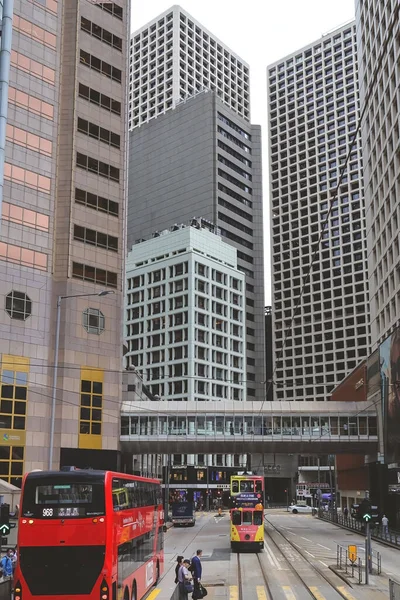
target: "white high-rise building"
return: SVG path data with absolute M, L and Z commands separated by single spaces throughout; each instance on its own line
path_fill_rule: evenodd
M 195 220 L 192 226 L 175 226 L 151 239 L 135 244 L 127 257 L 126 288 L 125 337 L 128 350 L 126 355 L 128 362 L 142 372 L 144 381 L 153 392 L 166 400 L 246 400 L 245 287 L 245 276 L 237 267 L 237 250 L 203 225 L 205 221 Z
M 343 379 L 368 352 L 368 288 L 361 139 L 357 138 L 351 148 L 359 116 L 356 37 L 355 24 L 351 22 L 268 67 L 268 82 L 271 224 L 275 376 L 274 381 L 275 400 L 326 400 L 335 384 Z M 349 159 L 343 173 L 342 168 L 349 152 Z M 321 234 L 325 220 L 327 224 Z
M 178 103 L 186 98 L 206 89 L 214 90 L 225 104 L 245 120 L 250 121 L 250 99 L 249 66 L 238 56 L 180 7 L 175 5 L 135 32 L 131 38 L 129 80 L 129 130 L 137 127 L 175 107 Z
M 358 51 L 360 68 L 360 90 L 361 106 L 365 111 L 362 127 L 368 255 L 372 350 L 376 348 L 400 323 L 400 155 L 399 151 L 400 137 L 400 22 L 399 18 L 400 6 L 398 0 L 358 0 L 356 8 Z

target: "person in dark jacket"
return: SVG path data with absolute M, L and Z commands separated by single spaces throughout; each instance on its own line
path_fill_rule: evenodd
M 198 549 L 195 556 L 192 559 L 192 563 L 191 563 L 194 588 L 195 593 L 199 588 L 199 586 L 202 576 L 202 564 L 201 562 L 202 550 Z
M 180 555 L 177 558 L 177 564 L 175 568 L 175 573 L 176 575 L 175 580 L 175 584 L 178 584 L 179 580 L 178 577 L 179 569 L 182 565 L 184 557 Z

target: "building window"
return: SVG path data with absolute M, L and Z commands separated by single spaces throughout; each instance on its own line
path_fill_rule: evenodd
M 23 357 L 3 355 L 2 360 L 0 396 L 0 429 L 10 430 L 2 433 L 4 441 L 10 440 L 10 446 L 0 446 L 0 478 L 21 488 L 23 470 L 25 435 L 27 391 L 28 381 L 29 361 Z M 12 442 L 19 445 L 12 445 Z
M 94 246 L 103 248 L 116 252 L 118 251 L 118 238 L 110 235 L 87 228 L 76 225 L 74 225 L 74 239 Z
M 95 378 L 97 379 L 96 375 L 93 370 L 92 379 L 83 378 L 81 380 L 80 411 L 79 434 L 101 436 L 102 426 L 103 389 L 103 381 L 92 380 Z M 102 375 L 102 372 L 99 372 L 99 379 Z M 86 374 L 90 374 L 89 369 Z
M 120 116 L 121 114 L 121 102 L 115 100 L 106 95 L 95 90 L 83 84 L 79 83 L 79 97 L 80 97 L 111 112 Z
M 96 5 L 97 6 L 122 21 L 123 19 L 123 8 L 113 2 L 97 2 Z
M 3 220 L 8 221 L 43 231 L 48 232 L 49 230 L 49 218 L 48 216 L 29 209 L 20 207 L 7 202 L 3 202 L 2 206 Z
M 108 287 L 117 288 L 117 273 L 116 273 L 88 265 L 86 265 L 79 263 L 73 262 L 72 272 L 73 278 L 80 279 L 86 281 L 91 281 L 97 284 L 104 285 Z
M 12 290 L 6 297 L 6 304 L 5 302 L 6 311 L 12 319 L 20 320 L 24 321 L 31 315 L 32 311 L 32 303 L 29 297 L 24 293 Z
M 84 17 L 81 17 L 81 29 L 87 33 L 95 37 L 101 41 L 122 52 L 122 39 L 114 34 L 94 23 Z
M 57 15 L 58 6 L 57 4 L 57 0 L 28 0 L 31 2 L 36 5 L 46 9 Z
M 102 212 L 104 212 L 110 215 L 118 216 L 119 212 L 119 207 L 118 203 L 108 199 L 86 191 L 75 187 L 75 202 Z
M 51 179 L 49 178 L 26 169 L 8 163 L 4 163 L 4 177 L 6 180 L 10 180 L 14 182 L 36 190 L 39 192 L 50 194 L 51 183 Z
M 119 169 L 107 163 L 105 163 L 94 158 L 84 155 L 78 152 L 76 162 L 77 166 L 81 168 L 94 173 L 102 177 L 115 181 L 119 183 L 120 173 Z
M 11 125 L 7 123 L 6 134 L 6 139 L 12 143 L 47 156 L 52 156 L 52 142 L 44 138 Z
M 100 335 L 104 331 L 105 327 L 105 319 L 104 315 L 100 310 L 92 308 L 87 308 L 83 313 L 83 326 L 88 333 Z
M 48 258 L 46 254 L 38 252 L 17 246 L 0 242 L 0 260 L 3 260 L 22 265 L 20 266 L 33 267 L 45 271 L 47 270 L 47 260 Z
M 122 72 L 121 70 L 82 50 L 80 50 L 80 62 L 88 67 L 97 71 L 116 82 L 121 83 L 122 79 Z
M 55 86 L 55 71 L 52 69 L 22 54 L 12 50 L 11 53 L 11 64 L 18 69 L 38 78 L 51 85 Z
M 49 120 L 53 120 L 54 116 L 54 107 L 50 104 L 43 101 L 33 96 L 27 94 L 23 92 L 12 87 L 9 87 L 9 102 L 26 110 Z
M 77 127 L 78 131 L 90 137 L 119 149 L 120 149 L 120 135 L 117 134 L 97 125 L 79 117 L 78 118 L 78 123 Z
M 57 41 L 55 35 L 33 23 L 22 18 L 17 15 L 14 15 L 13 20 L 13 28 L 18 31 L 36 41 L 37 41 L 50 48 L 55 49 Z

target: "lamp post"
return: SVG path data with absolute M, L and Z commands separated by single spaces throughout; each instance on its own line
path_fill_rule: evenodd
M 96 293 L 79 294 L 63 296 L 58 296 L 57 301 L 56 335 L 53 378 L 52 395 L 51 417 L 50 434 L 49 459 L 49 470 L 52 469 L 54 445 L 55 413 L 56 403 L 57 378 L 58 374 L 59 344 L 60 331 L 61 307 L 62 300 L 72 298 L 96 296 L 103 296 L 116 293 L 111 290 L 103 290 L 103 291 Z

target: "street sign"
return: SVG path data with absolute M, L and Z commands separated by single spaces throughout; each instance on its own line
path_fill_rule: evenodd
M 348 556 L 349 560 L 353 563 L 357 560 L 357 546 L 355 545 L 349 545 L 348 548 Z

